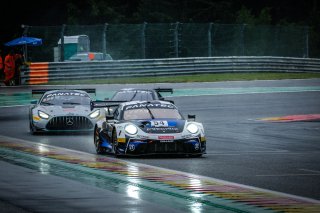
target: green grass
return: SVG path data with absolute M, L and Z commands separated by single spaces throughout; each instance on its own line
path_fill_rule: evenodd
M 270 80 L 293 79 L 299 79 L 320 78 L 320 73 L 274 73 L 262 72 L 260 73 L 228 73 L 206 74 L 188 75 L 174 76 L 152 77 L 144 77 L 122 78 L 114 78 L 96 79 L 78 80 L 58 81 L 60 82 L 54 81 L 50 82 L 50 84 L 79 84 L 123 84 L 154 83 L 172 83 L 195 82 L 208 82 L 229 81 L 233 81 L 264 80 Z

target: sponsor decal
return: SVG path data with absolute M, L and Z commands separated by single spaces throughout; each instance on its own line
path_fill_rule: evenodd
M 159 120 L 161 121 L 151 121 L 150 124 L 151 122 L 151 127 L 168 127 L 168 122 L 166 121 Z
M 75 96 L 88 97 L 88 95 L 83 93 L 75 92 L 57 92 L 59 93 L 55 93 L 47 94 L 45 98 L 53 97 L 58 96 Z
M 174 140 L 174 136 L 158 136 L 158 139 L 161 140 Z
M 129 149 L 130 151 L 134 151 L 135 149 L 135 145 L 133 144 L 129 144 Z
M 199 146 L 200 148 L 199 143 L 195 143 L 194 145 L 194 149 L 197 150 L 199 150 Z
M 160 129 L 156 127 L 151 127 L 153 128 L 147 128 L 147 131 L 160 131 L 164 132 L 169 131 L 176 131 L 180 130 L 176 127 L 164 127 Z
M 137 135 L 136 138 L 143 139 L 148 139 L 148 136 L 141 135 Z
M 175 109 L 175 106 L 171 104 L 154 103 L 149 103 L 143 104 L 139 103 L 141 104 L 135 104 L 126 106 L 125 109 L 128 110 L 133 109 L 144 108 L 148 107 L 149 108 L 164 108 Z

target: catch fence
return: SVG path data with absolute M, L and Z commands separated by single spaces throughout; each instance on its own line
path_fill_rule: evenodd
M 105 57 L 108 53 L 114 60 L 135 59 L 148 59 L 202 57 L 243 56 L 272 56 L 309 58 L 309 28 L 305 26 L 266 26 L 239 24 L 194 23 L 143 23 L 141 24 L 117 24 L 83 25 L 41 26 L 30 26 L 24 25 L 24 35 L 41 38 L 43 39 L 43 45 L 35 47 L 28 47 L 27 61 L 32 62 L 56 62 L 68 60 L 73 55 L 83 52 L 93 52 L 102 53 Z

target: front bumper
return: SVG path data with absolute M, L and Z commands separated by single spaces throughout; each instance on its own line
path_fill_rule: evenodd
M 206 150 L 206 141 L 202 141 L 198 138 L 180 139 L 171 141 L 151 140 L 150 139 L 144 140 L 138 139 L 134 139 L 130 138 L 126 143 L 118 143 L 117 148 L 117 154 L 128 155 L 137 155 L 160 154 L 175 154 L 194 155 L 205 154 Z
M 35 115 L 33 118 L 32 125 L 36 131 L 43 132 L 50 132 L 71 131 L 92 131 L 94 127 L 94 125 L 96 121 L 95 119 L 90 119 L 84 116 L 62 116 L 52 117 L 49 119 L 43 119 L 39 118 L 35 119 Z

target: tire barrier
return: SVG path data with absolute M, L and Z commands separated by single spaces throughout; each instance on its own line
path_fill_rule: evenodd
M 111 78 L 130 77 L 149 77 L 181 75 L 206 74 L 213 73 L 266 72 L 320 72 L 320 59 L 281 57 L 200 57 L 198 58 L 180 58 L 158 59 L 124 60 L 103 61 L 85 62 L 62 62 L 30 63 L 30 65 L 22 67 L 21 72 L 21 84 L 33 85 L 34 84 L 47 84 L 53 81 L 60 81 Z

